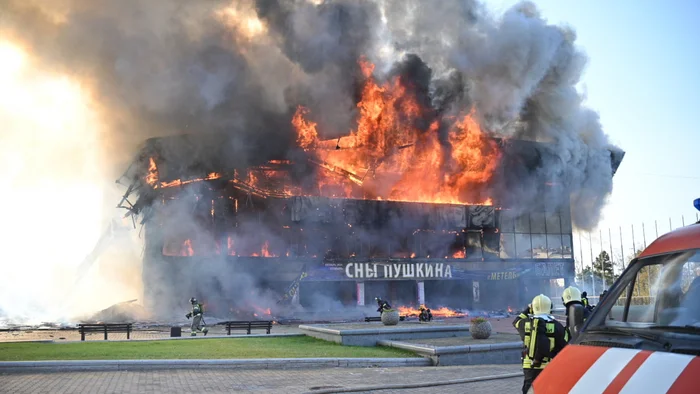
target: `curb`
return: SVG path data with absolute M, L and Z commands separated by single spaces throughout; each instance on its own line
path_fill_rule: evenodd
M 69 371 L 143 371 L 183 369 L 283 369 L 326 368 L 398 367 L 431 366 L 430 360 L 422 358 L 282 358 L 278 359 L 250 359 L 176 360 L 112 360 L 32 361 L 0 362 L 0 374 L 5 373 L 64 372 Z
M 521 371 L 517 373 L 513 373 L 470 378 L 432 382 L 425 382 L 410 384 L 382 385 L 370 386 L 361 386 L 346 388 L 329 389 L 309 391 L 304 394 L 326 394 L 339 393 L 360 392 L 386 390 L 406 389 L 417 388 L 429 388 L 439 386 L 462 384 L 494 380 L 516 378 L 524 376 Z
M 353 329 L 336 329 L 321 325 L 299 325 L 298 328 L 302 330 L 342 336 L 385 334 L 402 334 L 411 333 L 434 332 L 447 332 L 458 331 L 469 332 L 469 325 L 463 324 L 453 324 L 455 325 L 435 326 L 421 326 L 415 325 L 399 327 L 393 326 L 378 326 L 373 328 Z
M 420 354 L 429 355 L 434 355 L 458 353 L 464 353 L 483 352 L 499 350 L 522 349 L 522 342 L 505 342 L 490 344 L 457 345 L 453 346 L 441 346 L 437 347 L 414 344 L 400 341 L 384 340 L 380 340 L 376 343 L 381 346 L 401 349 L 415 352 Z
M 0 341 L 0 344 L 24 343 L 54 343 L 56 342 L 52 339 L 29 339 L 25 340 L 16 340 Z

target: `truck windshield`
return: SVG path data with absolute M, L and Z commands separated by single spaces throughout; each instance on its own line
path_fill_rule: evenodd
M 700 333 L 700 250 L 696 249 L 639 259 L 632 263 L 604 300 L 600 302 L 588 325 L 589 329 L 608 327 L 649 329 L 662 328 L 673 330 L 677 327 L 679 331 Z

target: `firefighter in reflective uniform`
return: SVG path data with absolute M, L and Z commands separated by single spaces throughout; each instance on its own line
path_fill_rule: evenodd
M 532 306 L 530 303 L 524 310 L 519 313 L 519 314 L 513 322 L 513 325 L 517 330 L 519 321 L 523 319 L 528 319 L 529 315 L 533 314 L 532 310 Z
M 191 329 L 191 336 L 196 336 L 196 332 L 200 331 L 206 336 L 208 332 L 208 328 L 203 323 L 202 317 L 204 312 L 203 307 L 195 298 L 191 298 L 190 302 L 192 306 L 192 312 L 187 313 L 186 316 L 187 319 L 193 318 Z
M 592 310 L 592 306 L 591 306 L 589 301 L 587 297 L 587 292 L 585 291 L 581 293 L 581 301 L 585 309 L 589 310 L 590 311 Z
M 526 394 L 535 379 L 546 366 L 564 347 L 568 341 L 568 336 L 565 327 L 551 316 L 552 302 L 547 296 L 540 294 L 533 299 L 531 304 L 516 319 L 513 323 L 517 329 L 524 343 L 523 362 L 524 381 L 522 391 Z
M 569 306 L 573 304 L 579 304 L 583 306 L 583 321 L 585 322 L 591 314 L 590 310 L 586 308 L 582 300 L 583 299 L 582 294 L 578 288 L 571 286 L 563 290 L 562 297 L 562 301 L 565 307 L 565 313 L 567 317 L 565 327 L 567 331 L 567 335 L 571 338 L 571 333 L 569 325 Z

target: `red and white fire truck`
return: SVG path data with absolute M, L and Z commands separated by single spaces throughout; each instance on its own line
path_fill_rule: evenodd
M 530 391 L 535 394 L 572 393 L 700 393 L 700 222 L 663 235 L 647 247 L 638 257 L 634 259 L 596 307 L 577 337 L 557 355 L 536 379 Z M 700 198 L 693 203 L 700 211 Z

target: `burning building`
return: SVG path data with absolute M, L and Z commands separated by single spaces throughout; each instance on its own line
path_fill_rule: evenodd
M 50 134 L 76 145 L 90 162 L 80 167 L 99 170 L 100 183 L 121 173 L 136 149 L 140 153 L 119 181 L 127 189 L 121 206 L 144 227 L 143 279 L 147 300 L 159 313 L 196 295 L 219 314 L 243 306 L 263 314 L 281 298 L 315 308 L 362 304 L 376 296 L 387 297 L 395 304 L 487 308 L 501 308 L 524 300 L 554 279 L 573 277 L 572 227 L 588 229 L 597 224 L 623 152 L 611 145 L 595 113 L 577 90 L 587 58 L 576 44 L 576 34 L 568 27 L 549 24 L 530 1 L 521 2 L 498 14 L 477 0 L 431 2 L 415 0 L 219 0 L 202 2 L 158 0 L 144 2 L 4 0 L 0 36 L 32 54 L 32 61 L 75 81 L 95 112 L 97 126 L 86 140 L 64 137 L 61 123 Z M 40 165 L 40 174 L 52 165 Z
M 322 307 L 321 299 L 345 306 L 369 304 L 377 295 L 400 305 L 426 304 L 468 309 L 500 309 L 519 304 L 548 288 L 552 280 L 572 281 L 574 274 L 571 209 L 565 179 L 542 169 L 557 159 L 556 148 L 546 143 L 500 138 L 481 129 L 472 110 L 457 116 L 441 116 L 399 77 L 381 86 L 372 77 L 371 65 L 364 64 L 364 84 L 356 130 L 332 140 L 320 139 L 315 123 L 307 118 L 310 112 L 301 106 L 289 111 L 294 133 L 291 149 L 242 158 L 232 153 L 229 134 L 193 134 L 147 140 L 136 161 L 119 182 L 129 186 L 121 206 L 140 216 L 145 227 L 144 285 L 150 305 L 167 307 L 193 293 L 207 301 L 216 314 L 233 310 L 235 305 L 262 292 L 272 298 L 284 300 L 309 308 Z M 537 193 L 537 203 L 520 204 L 516 198 L 524 181 Z M 610 146 L 607 159 L 613 174 L 625 153 Z

